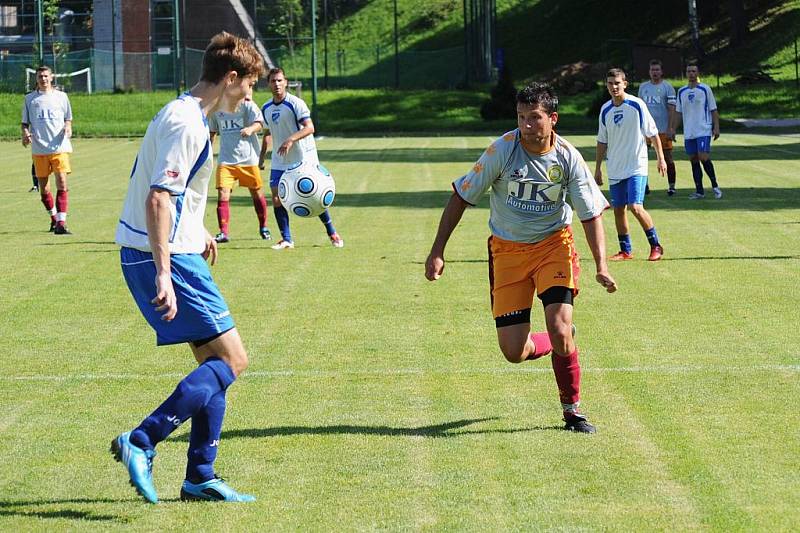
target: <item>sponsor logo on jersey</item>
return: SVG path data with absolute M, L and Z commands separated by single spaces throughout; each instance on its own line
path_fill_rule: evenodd
M 558 207 L 561 190 L 561 185 L 556 183 L 518 179 L 509 181 L 506 205 L 514 209 L 527 212 L 538 213 L 544 213 L 552 211 Z
M 523 167 L 518 169 L 514 169 L 511 174 L 510 179 L 513 180 L 523 180 L 527 177 L 528 171 L 527 165 Z

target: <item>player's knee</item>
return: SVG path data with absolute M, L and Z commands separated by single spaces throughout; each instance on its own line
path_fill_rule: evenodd
M 708 161 L 710 158 L 710 154 L 701 152 L 698 156 L 699 160 L 702 162 Z
M 272 195 L 272 202 L 274 207 L 280 207 L 282 204 L 278 195 Z
M 248 356 L 244 350 L 233 354 L 229 354 L 226 361 L 233 371 L 234 375 L 238 376 L 248 368 L 249 362 Z
M 553 352 L 559 354 L 563 354 L 572 352 L 572 347 L 573 341 L 571 324 L 567 324 L 566 322 L 559 322 L 548 328 L 551 343 L 553 348 Z
M 522 362 L 525 360 L 524 353 L 524 345 L 522 346 L 514 345 L 516 346 L 505 346 L 501 343 L 500 347 L 503 354 L 506 360 L 511 363 L 517 364 Z

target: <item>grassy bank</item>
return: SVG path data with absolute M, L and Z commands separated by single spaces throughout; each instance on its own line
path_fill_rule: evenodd
M 457 134 L 468 132 L 500 132 L 514 127 L 514 120 L 485 122 L 481 119 L 478 110 L 489 91 L 399 91 L 383 89 L 320 91 L 318 96 L 317 125 L 320 133 L 328 135 L 356 134 L 389 135 L 404 133 Z M 174 97 L 174 93 L 163 91 L 154 93 L 70 95 L 75 118 L 74 131 L 78 137 L 120 137 L 141 135 L 157 110 Z M 792 81 L 766 86 L 736 87 L 723 85 L 730 79 L 722 79 L 723 86 L 716 88 L 716 79 L 706 79 L 714 89 L 723 120 L 730 121 L 736 118 L 800 118 L 800 92 Z M 565 133 L 590 132 L 596 128 L 596 118 L 585 116 L 598 93 L 561 97 L 560 130 Z M 0 138 L 13 139 L 18 137 L 22 96 L 17 94 L 0 94 Z M 256 102 L 262 105 L 271 95 L 263 90 L 255 95 Z M 303 95 L 310 104 L 311 94 L 307 90 Z

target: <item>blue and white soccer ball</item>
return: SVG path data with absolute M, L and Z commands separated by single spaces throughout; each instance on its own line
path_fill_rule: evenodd
M 311 217 L 319 215 L 332 204 L 335 196 L 335 184 L 332 176 L 326 168 L 318 163 L 305 163 L 301 162 L 287 169 L 282 176 L 278 185 L 278 195 L 282 204 L 290 213 L 302 217 Z

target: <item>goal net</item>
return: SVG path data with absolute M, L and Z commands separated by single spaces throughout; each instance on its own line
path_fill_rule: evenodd
M 65 73 L 58 73 L 54 74 L 54 85 L 62 90 L 72 92 L 81 92 L 92 93 L 92 75 L 91 68 L 87 67 L 73 72 Z M 36 70 L 26 67 L 26 91 L 30 91 L 36 87 Z

